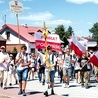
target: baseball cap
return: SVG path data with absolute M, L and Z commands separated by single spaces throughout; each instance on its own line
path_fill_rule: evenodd
M 59 54 L 62 54 L 62 52 L 59 52 Z
M 1 46 L 1 50 L 3 47 L 5 50 L 5 46 Z
M 8 56 L 13 57 L 13 55 L 11 54 Z

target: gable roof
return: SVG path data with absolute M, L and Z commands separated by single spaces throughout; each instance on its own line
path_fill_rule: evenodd
M 42 33 L 43 29 L 39 27 L 27 26 L 22 25 L 24 26 L 20 25 L 19 27 L 19 31 L 21 32 L 18 32 L 18 27 L 19 26 L 10 24 L 6 24 L 4 25 L 3 25 L 1 30 L 0 31 L 1 32 L 6 28 L 7 28 L 11 29 L 14 33 L 19 34 L 20 33 L 20 37 L 21 37 L 28 41 L 29 42 L 35 42 L 35 40 L 34 36 L 30 35 L 33 34 L 36 32 L 41 31 Z
M 95 41 L 95 39 L 91 37 L 82 37 L 85 39 L 89 41 Z

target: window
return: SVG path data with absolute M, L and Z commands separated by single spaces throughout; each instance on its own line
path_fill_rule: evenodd
M 33 48 L 31 48 L 31 53 L 35 53 L 35 49 Z
M 10 40 L 10 32 L 6 32 L 6 39 L 9 40 Z

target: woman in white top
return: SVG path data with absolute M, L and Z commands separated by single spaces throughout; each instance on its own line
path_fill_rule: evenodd
M 18 80 L 17 82 L 16 71 L 16 69 L 14 61 L 13 56 L 14 55 L 10 54 L 9 65 L 9 71 L 8 72 L 9 76 L 9 80 L 10 84 L 9 84 L 11 87 L 12 83 L 12 76 L 13 76 L 15 80 L 15 84 L 17 84 Z
M 30 60 L 31 58 L 31 63 L 29 67 L 29 81 L 32 73 L 32 81 L 34 79 L 34 75 L 36 70 L 35 65 L 35 57 L 36 57 L 34 53 L 32 53 L 31 56 Z

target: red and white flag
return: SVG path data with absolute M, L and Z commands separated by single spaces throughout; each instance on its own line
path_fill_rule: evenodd
M 55 34 L 48 34 L 47 39 L 47 47 L 49 44 L 52 48 L 52 50 L 60 52 L 58 51 L 62 51 L 61 45 L 61 41 L 59 37 L 59 35 Z M 43 34 L 39 32 L 35 32 L 34 36 L 35 34 L 35 41 L 37 50 L 38 49 L 45 49 L 46 48 L 45 44 L 45 40 Z
M 97 67 L 98 67 L 98 50 L 90 59 L 89 61 Z
M 75 54 L 80 57 L 82 56 L 82 54 L 86 52 L 87 48 L 87 40 L 82 39 L 80 40 L 76 39 L 78 38 L 73 35 L 72 38 L 72 40 L 70 44 L 71 50 L 74 50 Z

